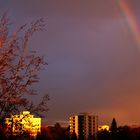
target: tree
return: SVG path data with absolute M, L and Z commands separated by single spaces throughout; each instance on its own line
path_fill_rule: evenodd
M 109 140 L 110 139 L 110 135 L 109 131 L 105 130 L 101 131 L 99 131 L 97 135 L 98 138 L 96 139 L 101 140 Z
M 111 132 L 115 132 L 117 129 L 117 123 L 115 118 L 113 118 L 111 125 L 111 129 L 110 127 Z
M 36 55 L 38 54 L 34 51 L 30 51 L 29 46 L 29 41 L 33 34 L 36 32 L 44 30 L 44 21 L 42 18 L 33 22 L 29 25 L 25 24 L 19 28 L 13 33 L 12 34 L 10 28 L 11 26 L 10 21 L 6 13 L 0 18 L 0 124 L 2 124 L 4 119 L 8 116 L 15 113 L 19 113 L 22 110 L 27 110 L 39 116 L 43 117 L 46 112 L 47 110 L 48 112 L 47 103 L 49 99 L 49 98 L 48 94 L 45 94 L 39 103 L 35 105 L 32 101 L 28 99 L 28 95 L 33 96 L 37 95 L 37 91 L 33 89 L 33 87 L 34 83 L 38 83 L 39 82 L 39 78 L 38 73 L 39 75 L 40 70 L 42 70 L 47 63 L 44 61 L 44 57 L 42 56 Z
M 117 137 L 118 139 L 125 139 L 125 140 L 135 140 L 135 133 L 134 132 L 133 133 L 131 132 L 132 131 L 131 128 L 129 126 L 121 126 L 121 127 L 118 127 L 118 134 L 117 134 Z M 132 135 L 132 134 L 134 134 Z M 133 136 L 134 135 L 134 137 Z
M 117 126 L 117 123 L 115 118 L 113 118 L 111 125 L 110 132 L 111 130 L 110 134 L 111 140 L 118 140 Z

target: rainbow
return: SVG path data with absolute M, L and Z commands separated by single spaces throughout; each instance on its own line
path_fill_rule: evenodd
M 134 14 L 130 6 L 129 5 L 128 1 L 126 0 L 117 0 L 119 6 L 121 10 L 122 16 L 124 16 L 128 24 L 128 26 L 129 26 L 132 33 L 137 44 L 138 44 L 140 50 L 140 34 L 139 25 L 135 16 L 134 15 Z

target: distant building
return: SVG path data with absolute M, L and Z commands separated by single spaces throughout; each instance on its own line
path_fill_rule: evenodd
M 7 126 L 7 128 L 11 131 L 13 135 L 19 135 L 24 133 L 25 132 L 29 133 L 31 135 L 29 136 L 36 137 L 37 133 L 40 133 L 41 129 L 41 118 L 34 118 L 34 115 L 31 115 L 29 111 L 24 111 L 18 115 L 13 115 L 9 118 L 6 118 L 5 122 Z
M 105 131 L 103 130 L 109 131 L 109 125 L 102 125 L 98 127 L 98 131 Z
M 94 114 L 86 113 L 80 113 L 79 115 L 75 115 L 70 117 L 69 120 L 70 130 L 70 134 L 76 133 L 75 134 L 77 135 L 78 139 L 83 140 L 92 140 L 94 136 L 96 139 L 96 135 L 98 130 L 98 116 L 92 115 Z

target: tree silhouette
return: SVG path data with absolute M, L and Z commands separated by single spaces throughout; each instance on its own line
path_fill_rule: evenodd
M 112 131 L 110 132 L 115 132 L 117 129 L 117 123 L 115 118 L 113 118 L 110 129 Z
M 103 131 L 99 131 L 97 135 L 98 138 L 96 139 L 101 140 L 109 140 L 110 139 L 110 135 L 109 131 L 105 130 L 101 130 Z
M 37 94 L 37 93 L 38 92 L 33 89 L 34 82 L 35 83 L 39 82 L 38 72 L 44 68 L 44 67 L 47 63 L 45 62 L 43 57 L 38 55 L 35 51 L 30 51 L 29 46 L 29 41 L 31 37 L 34 33 L 38 31 L 42 31 L 44 28 L 44 23 L 43 19 L 35 20 L 37 21 L 33 22 L 29 25 L 25 24 L 19 28 L 13 33 L 12 34 L 10 28 L 11 26 L 10 21 L 6 13 L 0 18 L 0 124 L 2 124 L 4 119 L 8 116 L 12 114 L 18 113 L 22 110 L 29 110 L 30 112 L 43 117 L 47 110 L 48 112 L 47 104 L 47 100 L 48 102 L 49 98 L 48 94 L 45 94 L 41 101 L 37 104 L 34 104 L 33 101 L 29 100 L 28 95 L 33 96 Z
M 111 140 L 118 140 L 117 126 L 117 123 L 115 118 L 113 118 L 110 129 L 111 132 L 110 133 Z

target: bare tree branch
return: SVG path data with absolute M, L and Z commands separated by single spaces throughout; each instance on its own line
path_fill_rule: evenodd
M 38 105 L 34 105 L 32 101 L 31 101 L 26 97 L 29 95 L 34 96 L 38 93 L 33 88 L 33 84 L 39 82 L 39 79 L 38 74 L 47 63 L 44 61 L 44 57 L 37 55 L 37 53 L 29 50 L 28 42 L 34 33 L 44 30 L 45 24 L 44 25 L 44 20 L 42 18 L 37 20 L 33 22 L 28 26 L 27 24 L 22 25 L 17 31 L 12 34 L 10 34 L 10 24 L 9 19 L 5 13 L 0 19 L 0 116 L 1 120 L 2 120 L 10 114 L 17 112 L 24 108 L 41 116 L 43 116 L 42 113 L 47 111 L 48 110 L 47 106 L 47 102 L 49 98 L 48 94 L 44 95 L 43 99 L 42 100 Z

